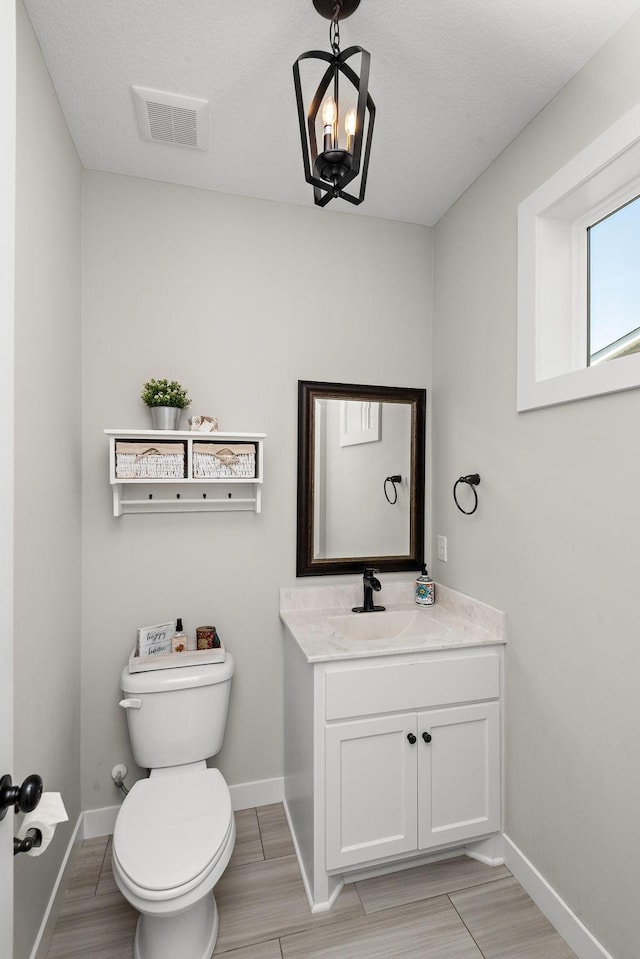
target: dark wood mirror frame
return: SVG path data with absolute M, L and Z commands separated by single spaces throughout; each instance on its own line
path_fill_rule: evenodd
M 337 574 L 363 571 L 366 566 L 383 572 L 421 569 L 424 557 L 426 390 L 310 381 L 298 381 L 298 473 L 297 506 L 297 576 Z M 337 558 L 314 558 L 314 497 L 315 403 L 316 399 L 328 399 L 409 404 L 411 409 L 411 483 L 409 552 L 405 555 L 350 556 Z

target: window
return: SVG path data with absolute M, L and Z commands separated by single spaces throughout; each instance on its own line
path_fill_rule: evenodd
M 640 199 L 636 198 L 588 227 L 588 366 L 640 352 Z
M 640 106 L 632 110 L 518 206 L 518 411 L 522 411 L 640 386 Z

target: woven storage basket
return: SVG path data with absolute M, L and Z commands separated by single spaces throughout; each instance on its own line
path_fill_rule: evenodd
M 256 472 L 256 450 L 254 444 L 239 444 L 225 445 L 218 443 L 193 443 L 193 478 L 255 478 Z
M 183 479 L 185 475 L 185 447 L 183 443 L 166 443 L 153 445 L 122 441 L 118 441 L 116 445 L 116 479 Z

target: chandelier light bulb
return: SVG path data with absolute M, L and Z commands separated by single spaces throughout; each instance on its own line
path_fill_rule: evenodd
M 353 137 L 355 136 L 357 121 L 356 109 L 350 109 L 347 113 L 345 119 L 345 129 L 347 136 L 347 151 L 352 153 L 353 145 Z
M 345 119 L 345 128 L 347 135 L 351 137 L 355 135 L 356 129 L 356 109 L 350 109 L 347 113 Z
M 337 113 L 336 104 L 333 98 L 330 97 L 324 101 L 322 112 L 322 118 L 324 126 L 333 126 L 337 117 Z

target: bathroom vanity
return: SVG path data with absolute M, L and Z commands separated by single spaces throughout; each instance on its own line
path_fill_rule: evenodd
M 285 626 L 284 685 L 285 727 L 285 804 L 312 911 L 328 910 L 346 879 L 385 872 L 402 865 L 444 857 L 452 848 L 492 863 L 496 858 L 493 839 L 501 830 L 501 786 L 503 650 L 505 639 L 505 614 L 444 587 L 438 587 L 436 606 L 418 608 L 413 601 L 413 583 L 390 583 L 377 595 L 386 607 L 386 613 L 350 613 L 361 600 L 361 586 L 304 587 L 281 590 L 281 618 Z

